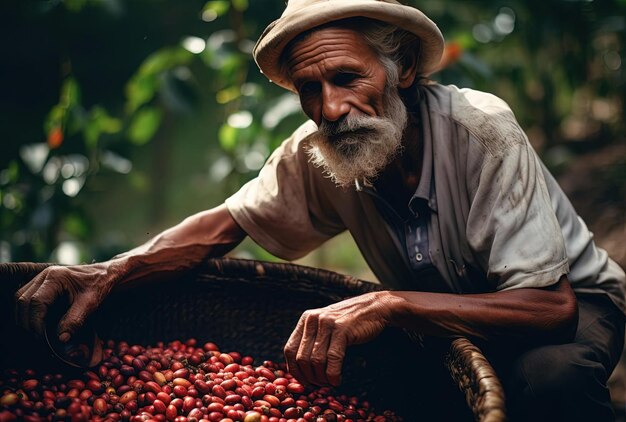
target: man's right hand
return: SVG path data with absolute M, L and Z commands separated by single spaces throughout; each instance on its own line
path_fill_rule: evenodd
M 114 286 L 120 277 L 120 271 L 112 261 L 101 263 L 71 266 L 52 266 L 45 269 L 29 282 L 17 291 L 15 295 L 16 303 L 16 322 L 25 329 L 34 331 L 39 335 L 43 336 L 45 324 L 45 318 L 51 305 L 61 297 L 66 296 L 69 300 L 69 308 L 61 319 L 57 329 L 57 334 L 62 342 L 67 342 L 83 324 L 87 316 L 91 314 L 98 307 Z

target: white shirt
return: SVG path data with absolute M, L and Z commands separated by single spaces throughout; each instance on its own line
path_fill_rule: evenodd
M 432 166 L 435 197 L 428 231 L 431 260 L 441 275 L 443 285 L 434 288 L 422 285 L 416 280 L 401 253 L 401 248 L 378 212 L 370 194 L 338 188 L 309 162 L 305 149 L 308 136 L 317 129 L 314 123 L 306 122 L 272 154 L 258 176 L 225 201 L 234 219 L 259 244 L 278 257 L 288 260 L 299 258 L 340 232 L 348 229 L 372 270 L 383 284 L 395 289 L 447 291 L 464 294 L 534 287 L 539 288 L 553 285 L 565 273 L 577 293 L 606 293 L 620 309 L 625 310 L 625 276 L 622 269 L 594 244 L 592 236 L 554 179 L 540 161 L 509 107 L 499 98 L 482 92 L 437 84 L 421 85 L 420 117 L 422 124 L 421 142 L 427 143 L 433 155 L 424 157 Z

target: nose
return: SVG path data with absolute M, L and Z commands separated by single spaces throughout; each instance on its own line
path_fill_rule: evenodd
M 348 115 L 350 111 L 350 105 L 346 100 L 345 95 L 342 95 L 336 87 L 326 84 L 322 90 L 322 116 L 325 120 L 333 122 L 340 120 L 343 117 Z

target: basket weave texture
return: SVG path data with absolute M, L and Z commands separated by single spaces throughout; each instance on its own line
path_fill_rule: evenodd
M 257 358 L 283 361 L 283 347 L 304 310 L 322 307 L 349 297 L 382 289 L 379 285 L 329 271 L 291 264 L 223 258 L 209 260 L 190 271 L 170 278 L 115 291 L 108 297 L 91 319 L 100 337 L 147 345 L 162 341 L 191 338 L 216 342 L 224 352 L 234 350 Z M 420 348 L 403 329 L 388 328 L 373 342 L 348 348 L 342 373 L 342 390 L 351 394 L 366 394 L 371 403 L 381 410 L 390 408 L 411 421 L 416 409 L 429 403 L 420 403 L 420 398 L 397 393 L 412 391 L 411 381 L 420 379 L 420 370 L 409 365 L 419 354 Z M 465 337 L 451 342 L 446 361 L 432 364 L 447 365 L 451 376 L 465 396 L 466 401 L 476 420 L 492 422 L 505 420 L 504 393 L 494 370 L 480 351 Z M 0 308 L 6 312 L 6 303 L 13 300 L 14 291 L 50 264 L 0 264 L 0 277 L 2 289 Z M 24 349 L 35 348 L 28 334 L 14 327 L 4 326 L 2 334 L 13 336 L 24 345 L 21 352 L 13 356 L 3 352 L 2 365 L 29 365 L 46 360 L 31 353 L 23 353 Z

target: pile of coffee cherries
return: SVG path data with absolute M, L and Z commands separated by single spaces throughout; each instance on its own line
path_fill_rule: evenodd
M 149 347 L 109 341 L 104 351 L 104 359 L 100 366 L 72 380 L 61 374 L 38 374 L 32 370 L 19 371 L 6 370 L 0 380 L 0 422 L 17 420 L 32 421 L 104 421 L 243 422 L 355 422 L 359 421 L 392 422 L 403 420 L 389 410 L 377 415 L 367 401 L 344 395 L 334 395 L 330 388 L 324 387 L 316 389 L 306 388 L 287 372 L 284 365 L 266 361 L 256 367 L 252 357 L 235 352 L 222 353 L 214 343 L 199 344 L 194 338 L 184 342 L 176 341 Z

